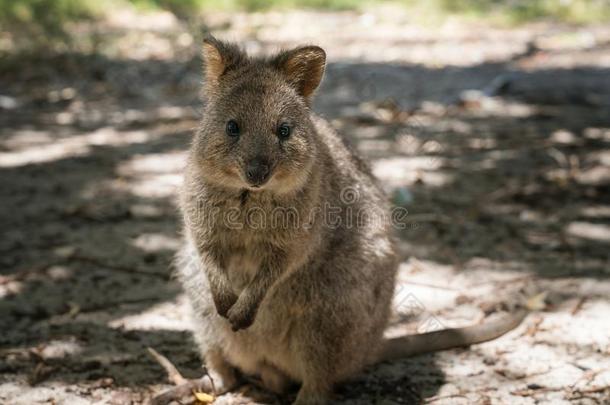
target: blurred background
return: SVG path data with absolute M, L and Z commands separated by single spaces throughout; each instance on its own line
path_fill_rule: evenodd
M 144 349 L 149 345 L 168 356 L 187 376 L 201 375 L 200 363 L 190 338 L 184 298 L 172 273 L 172 257 L 180 245 L 180 221 L 175 202 L 187 146 L 200 116 L 201 38 L 208 34 L 238 42 L 255 55 L 305 43 L 319 44 L 328 52 L 328 66 L 314 108 L 366 157 L 394 204 L 408 209 L 406 221 L 398 231 L 402 258 L 398 290 L 400 297 L 389 333 L 421 332 L 433 328 L 473 324 L 492 311 L 489 301 L 509 300 L 523 290 L 536 296 L 540 310 L 508 337 L 479 346 L 382 365 L 336 391 L 338 404 L 561 402 L 600 403 L 610 399 L 610 323 L 610 2 L 606 0 L 406 0 L 402 1 L 312 0 L 0 0 L 0 403 L 139 403 L 168 385 L 164 373 Z M 216 403 L 248 403 L 243 391 Z

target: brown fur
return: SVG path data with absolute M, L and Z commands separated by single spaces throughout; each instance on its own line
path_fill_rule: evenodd
M 193 308 L 195 337 L 220 392 L 230 390 L 235 384 L 234 368 L 260 377 L 269 389 L 280 392 L 289 380 L 302 383 L 295 405 L 324 403 L 334 384 L 360 371 L 367 365 L 389 356 L 382 337 L 389 313 L 397 264 L 386 198 L 376 185 L 366 165 L 349 150 L 335 132 L 309 110 L 310 100 L 323 75 L 325 55 L 320 48 L 311 46 L 294 49 L 266 59 L 249 58 L 237 47 L 209 38 L 204 45 L 206 85 L 204 114 L 190 151 L 181 201 L 185 222 L 185 246 L 180 256 L 181 278 Z M 250 184 L 243 172 L 252 160 L 268 162 L 271 177 L 260 187 Z M 224 128 L 228 120 L 236 120 L 241 128 L 239 137 L 228 137 Z M 276 130 L 282 121 L 290 124 L 293 132 L 287 140 L 279 140 Z

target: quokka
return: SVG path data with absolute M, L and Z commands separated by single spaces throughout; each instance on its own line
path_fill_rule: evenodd
M 185 228 L 185 243 L 179 257 L 181 279 L 192 307 L 194 335 L 218 394 L 233 389 L 238 382 L 236 371 L 259 377 L 267 389 L 281 394 L 290 383 L 301 383 L 295 404 L 326 404 L 334 384 L 362 371 L 364 367 L 380 361 L 480 342 L 497 337 L 515 327 L 525 315 L 522 311 L 489 324 L 386 340 L 382 336 L 389 317 L 398 262 L 394 244 L 387 199 L 375 182 L 367 165 L 350 150 L 326 122 L 311 112 L 310 104 L 324 73 L 326 53 L 318 46 L 303 46 L 265 58 L 251 58 L 237 46 L 209 37 L 204 42 L 205 81 L 203 117 L 190 149 L 181 199 Z M 277 225 L 277 212 L 289 214 L 292 219 Z M 333 210 L 335 220 L 329 221 L 328 210 Z

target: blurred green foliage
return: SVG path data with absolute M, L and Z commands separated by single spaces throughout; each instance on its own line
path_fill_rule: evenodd
M 467 14 L 477 17 L 494 16 L 507 22 L 520 23 L 534 20 L 547 19 L 572 23 L 586 23 L 606 21 L 610 20 L 610 0 L 604 0 L 432 0 L 440 10 L 453 14 Z
M 202 10 L 216 9 L 252 11 L 273 8 L 285 9 L 298 7 L 336 10 L 347 9 L 354 9 L 386 3 L 396 4 L 411 9 L 414 14 L 423 19 L 426 13 L 428 17 L 443 18 L 449 15 L 457 15 L 499 22 L 519 23 L 539 19 L 550 19 L 574 23 L 582 23 L 610 21 L 610 0 L 363 0 L 175 0 L 0 0 L 0 33 L 11 33 L 14 39 L 19 40 L 23 39 L 41 44 L 59 40 L 70 40 L 65 30 L 68 23 L 94 19 L 119 7 L 131 5 L 141 9 L 163 9 L 171 11 L 180 19 L 193 21 Z
M 256 11 L 277 8 L 287 9 L 292 8 L 310 8 L 315 9 L 338 10 L 356 9 L 364 4 L 384 1 L 382 0 L 371 0 L 367 1 L 357 0 L 219 0 L 130 0 L 134 4 L 148 8 L 161 8 L 180 13 L 187 13 L 191 14 L 199 10 L 210 9 L 235 10 Z
M 43 40 L 47 37 L 55 37 L 64 35 L 64 23 L 68 21 L 91 19 L 99 15 L 99 7 L 94 0 L 0 0 L 0 23 L 1 31 L 16 31 L 16 35 L 25 35 L 37 37 L 31 39 Z
M 226 3 L 233 3 L 234 7 L 250 10 L 259 10 L 273 8 L 309 8 L 316 9 L 339 10 L 356 9 L 367 3 L 372 3 L 376 1 L 348 0 L 273 0 L 269 1 L 261 0 L 233 0 Z

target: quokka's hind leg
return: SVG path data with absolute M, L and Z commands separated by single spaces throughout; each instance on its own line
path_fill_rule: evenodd
M 332 389 L 332 385 L 327 382 L 317 378 L 306 379 L 301 387 L 295 400 L 292 405 L 324 405 L 328 403 Z
M 336 370 L 340 360 L 337 356 L 338 352 L 323 336 L 313 336 L 309 333 L 305 332 L 296 352 L 296 359 L 302 384 L 298 392 L 297 397 L 293 405 L 322 405 L 327 404 L 333 388 Z M 319 331 L 313 334 L 318 335 Z
M 291 382 L 288 376 L 280 370 L 273 366 L 269 364 L 264 363 L 260 365 L 260 377 L 262 381 L 264 388 L 273 393 L 280 395 L 286 393 L 290 386 Z

